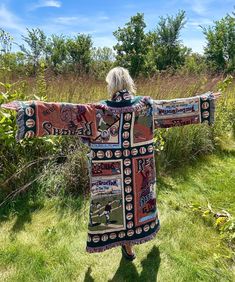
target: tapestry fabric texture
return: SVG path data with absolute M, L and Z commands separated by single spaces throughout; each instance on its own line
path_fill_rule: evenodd
M 213 93 L 209 92 L 199 96 L 169 100 L 154 100 L 146 96 L 134 96 L 125 89 L 116 93 L 112 100 L 107 100 L 92 104 L 78 104 L 35 101 L 15 101 L 1 106 L 4 108 L 17 110 L 17 118 L 18 130 L 16 138 L 18 140 L 28 137 L 38 137 L 50 135 L 72 135 L 80 137 L 88 142 L 91 149 L 89 156 L 90 186 L 90 202 L 89 219 L 86 250 L 91 253 L 103 251 L 127 242 L 134 244 L 143 243 L 154 238 L 160 227 L 155 184 L 156 178 L 153 137 L 154 129 L 166 128 L 191 124 L 206 123 L 210 124 L 214 122 L 215 101 Z

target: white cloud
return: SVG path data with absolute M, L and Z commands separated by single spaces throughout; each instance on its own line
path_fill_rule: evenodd
M 212 4 L 210 3 L 214 1 L 212 0 L 186 0 L 186 3 L 190 6 L 192 11 L 199 15 L 204 16 L 208 13 L 209 9 L 209 4 Z
M 104 46 L 112 48 L 116 43 L 116 41 L 114 37 L 112 36 L 95 36 L 93 37 L 92 38 L 93 42 L 95 47 L 104 47 Z
M 32 4 L 29 8 L 29 10 L 35 10 L 39 8 L 47 7 L 51 7 L 60 8 L 62 4 L 61 3 L 60 1 L 54 0 L 40 0 L 36 3 Z
M 15 15 L 9 10 L 7 8 L 3 3 L 1 6 L 0 4 L 0 24 L 2 28 L 6 29 L 10 29 L 15 30 L 21 32 L 22 32 L 26 29 L 25 28 L 22 23 L 20 18 L 19 18 Z
M 90 18 L 83 16 L 73 16 L 69 17 L 58 17 L 53 20 L 56 23 L 64 25 L 73 25 L 89 22 L 90 20 Z
M 188 28 L 194 28 L 202 30 L 201 29 L 201 25 L 202 27 L 204 26 L 213 25 L 213 21 L 207 18 L 199 18 L 201 19 L 193 20 L 188 20 L 185 27 Z
M 195 38 L 186 38 L 188 39 L 183 39 L 183 44 L 188 47 L 192 49 L 193 51 L 198 53 L 203 54 L 203 49 L 206 44 L 206 43 L 205 39 L 201 38 L 203 39 L 197 38 L 199 39 Z

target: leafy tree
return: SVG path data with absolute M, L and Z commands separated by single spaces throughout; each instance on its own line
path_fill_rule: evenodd
M 66 38 L 62 35 L 58 36 L 56 35 L 52 35 L 49 39 L 47 43 L 46 52 L 46 59 L 49 64 L 55 72 L 56 73 L 60 72 L 62 70 L 63 66 L 66 61 L 67 53 Z
M 118 30 L 113 33 L 116 38 L 118 42 L 114 47 L 117 53 L 116 58 L 117 64 L 122 66 L 128 68 L 132 76 L 138 76 L 144 68 L 145 55 L 147 54 L 146 41 L 146 36 L 144 30 L 146 26 L 144 19 L 144 14 L 137 13 L 137 15 L 133 16 L 129 22 L 125 24 L 125 27 L 121 28 L 119 26 Z
M 107 73 L 112 67 L 114 65 L 115 55 L 112 49 L 108 47 L 99 47 L 93 49 L 92 61 L 92 71 L 95 76 L 103 79 L 104 77 Z
M 0 54 L 5 54 L 10 52 L 11 50 L 13 38 L 10 34 L 1 28 L 0 29 Z
M 92 50 L 92 40 L 90 35 L 80 34 L 73 39 L 68 39 L 66 44 L 67 46 L 68 55 L 72 64 L 74 70 L 75 70 L 80 73 L 86 72 L 87 74 L 89 71 L 91 62 Z
M 234 15 L 228 15 L 220 20 L 214 22 L 215 25 L 207 28 L 203 28 L 203 32 L 206 38 L 207 42 L 205 49 L 205 54 L 208 61 L 210 62 L 213 69 L 218 72 L 224 71 L 229 72 L 235 71 L 235 19 Z
M 25 54 L 28 61 L 30 63 L 33 65 L 33 73 L 35 74 L 41 58 L 45 56 L 46 50 L 46 35 L 41 29 L 37 28 L 32 30 L 28 29 L 27 28 L 28 35 L 26 36 L 22 36 L 23 39 L 28 46 L 28 50 L 24 45 L 20 45 L 20 47 L 21 51 Z
M 152 51 L 152 56 L 156 66 L 158 70 L 165 70 L 170 67 L 174 69 L 183 64 L 185 60 L 185 56 L 189 50 L 186 47 L 182 46 L 181 42 L 179 38 L 180 36 L 180 32 L 185 24 L 185 11 L 179 11 L 175 17 L 171 16 L 164 17 L 160 17 L 160 20 L 155 31 L 149 33 L 148 36 L 153 48 Z

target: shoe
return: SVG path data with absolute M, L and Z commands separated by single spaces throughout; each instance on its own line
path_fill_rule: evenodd
M 133 261 L 136 257 L 135 253 L 133 253 L 133 255 L 128 254 L 127 250 L 126 249 L 125 245 L 122 245 L 122 253 L 124 257 L 128 260 Z

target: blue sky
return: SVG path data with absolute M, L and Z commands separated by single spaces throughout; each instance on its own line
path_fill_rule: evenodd
M 17 43 L 22 43 L 21 35 L 26 33 L 26 27 L 31 28 L 39 27 L 44 30 L 47 35 L 54 34 L 62 34 L 70 36 L 74 36 L 78 33 L 84 33 L 89 34 L 93 37 L 94 46 L 107 46 L 112 47 L 116 42 L 113 32 L 120 26 L 121 27 L 134 15 L 138 12 L 144 13 L 145 21 L 147 25 L 146 31 L 153 30 L 156 26 L 160 16 L 175 15 L 178 10 L 182 9 L 186 11 L 187 19 L 187 23 L 181 34 L 181 39 L 186 46 L 191 47 L 194 51 L 202 53 L 205 43 L 203 34 L 199 25 L 205 26 L 212 25 L 214 21 L 223 17 L 234 10 L 234 0 L 184 0 L 180 1 L 174 0 L 161 0 L 157 1 L 151 0 L 120 0 L 116 1 L 112 0 L 80 0 L 74 1 L 66 0 L 0 0 L 0 27 L 11 33 Z M 16 46 L 13 50 L 17 50 Z

